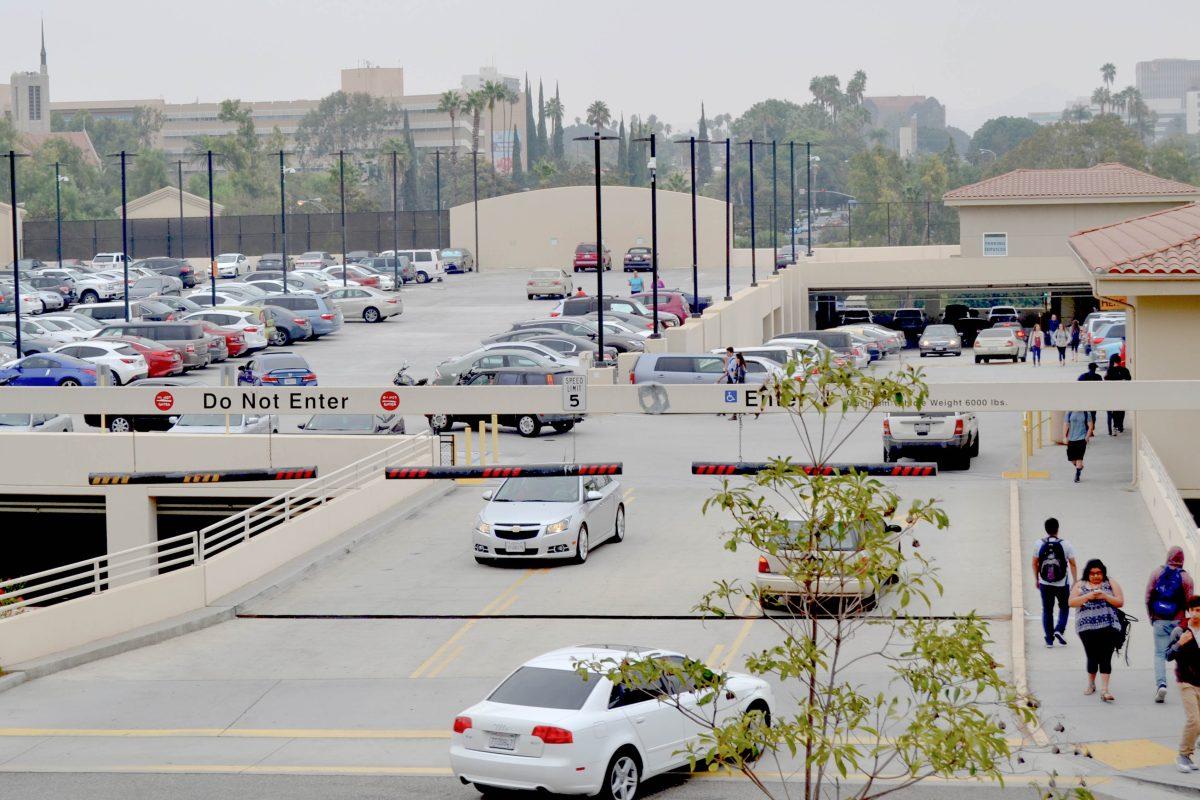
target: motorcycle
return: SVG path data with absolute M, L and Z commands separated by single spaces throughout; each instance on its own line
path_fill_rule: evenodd
M 415 379 L 406 373 L 410 366 L 407 362 L 402 363 L 393 380 L 393 384 L 399 386 L 425 386 L 428 382 L 428 378 Z

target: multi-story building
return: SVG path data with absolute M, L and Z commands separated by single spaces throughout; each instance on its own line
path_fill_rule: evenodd
M 39 70 L 13 73 L 10 80 L 8 109 L 7 114 L 18 132 L 40 134 L 51 132 L 51 124 L 49 102 L 49 81 L 44 32 L 43 28 Z
M 1188 59 L 1156 59 L 1135 64 L 1136 86 L 1150 110 L 1156 113 L 1155 138 L 1184 133 L 1187 129 L 1187 93 L 1200 90 L 1200 60 Z

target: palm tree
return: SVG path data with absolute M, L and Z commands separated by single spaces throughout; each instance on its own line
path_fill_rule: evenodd
M 1106 62 L 1100 69 L 1103 81 L 1106 87 L 1110 88 L 1115 80 L 1116 68 L 1111 62 Z
M 1106 87 L 1098 87 L 1093 92 L 1091 98 L 1091 102 L 1099 107 L 1100 111 L 1100 115 L 1104 115 L 1106 106 L 1111 102 L 1112 98 L 1110 90 Z
M 494 110 L 496 103 L 502 99 L 505 91 L 504 87 L 501 83 L 494 81 L 486 81 L 482 87 L 482 91 L 486 105 L 489 111 L 489 134 L 493 136 L 495 131 L 494 120 Z
M 439 97 L 438 111 L 448 114 L 450 118 L 452 142 L 452 158 L 457 158 L 456 129 L 456 120 L 458 113 L 464 110 L 464 102 L 462 97 L 456 90 L 448 90 Z
M 607 127 L 611 121 L 611 113 L 605 101 L 597 100 L 587 107 L 586 114 L 586 120 L 588 124 L 597 130 L 601 130 Z
M 557 161 L 562 157 L 561 141 L 562 135 L 562 122 L 565 108 L 558 95 L 557 86 L 555 96 L 545 102 L 545 113 L 551 119 L 552 127 L 550 142 L 550 151 Z
M 1128 88 L 1116 92 L 1111 95 L 1110 101 L 1111 107 L 1114 113 L 1123 116 L 1128 105 L 1129 97 Z
M 867 77 L 864 71 L 858 70 L 854 74 L 846 86 L 845 96 L 847 101 L 852 105 L 857 105 L 861 104 L 865 92 Z
M 464 100 L 462 110 L 471 114 L 472 124 L 472 152 L 479 152 L 479 140 L 482 109 L 487 105 L 487 97 L 482 89 L 469 92 Z

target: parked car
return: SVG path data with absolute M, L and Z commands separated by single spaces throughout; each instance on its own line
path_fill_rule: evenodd
M 1014 363 L 1027 360 L 1028 347 L 1025 340 L 1016 336 L 1014 331 L 1009 328 L 990 328 L 980 331 L 974 342 L 974 363 L 989 362 L 998 359 L 1010 359 Z
M 198 323 L 182 321 L 164 322 L 141 321 L 127 322 L 121 321 L 108 324 L 98 332 L 97 337 L 113 337 L 136 336 L 155 341 L 173 348 L 182 354 L 184 370 L 204 368 L 211 363 L 208 347 L 207 335 Z
M 641 246 L 636 246 L 628 249 L 623 258 L 623 272 L 652 271 L 652 252 L 650 248 Z
M 416 280 L 416 274 L 410 261 L 404 256 L 397 260 L 394 256 L 377 256 L 359 260 L 356 265 L 380 275 L 388 276 L 392 282 L 392 286 L 382 288 L 396 288 L 402 283 L 412 282 Z
M 84 415 L 84 423 L 91 427 L 102 427 L 114 433 L 165 431 L 172 428 L 177 417 L 157 414 L 135 415 L 121 413 L 111 415 L 89 414 Z M 197 379 L 185 377 L 153 377 L 136 381 L 131 385 L 147 388 L 163 388 L 197 386 L 203 385 Z
M 690 315 L 687 301 L 681 293 L 661 290 L 657 292 L 658 302 L 657 307 L 660 312 L 666 312 L 673 315 L 683 323 Z M 651 310 L 654 306 L 654 292 L 650 291 L 632 294 L 631 299 L 638 301 Z
M 598 265 L 597 248 L 595 243 L 585 243 L 577 244 L 574 254 L 573 263 L 573 271 L 577 273 L 586 269 L 597 270 Z M 607 271 L 612 269 L 611 254 L 609 249 L 606 245 L 603 249 L 602 260 L 603 269 Z
M 464 355 L 444 360 L 435 366 L 433 377 L 430 383 L 434 385 L 457 385 L 461 376 L 484 370 L 490 370 L 511 367 L 547 369 L 560 369 L 561 365 L 550 361 L 548 358 L 521 347 L 502 347 L 493 343 L 474 350 Z
M 770 341 L 774 343 L 782 340 L 790 340 L 819 341 L 844 359 L 855 359 L 852 335 L 846 331 L 830 330 L 816 330 L 798 331 L 781 334 Z
M 857 324 L 869 324 L 874 322 L 874 317 L 870 309 L 865 307 L 846 307 L 839 314 L 841 321 L 840 325 Z
M 152 277 L 142 278 L 131 284 L 128 295 L 131 300 L 148 298 L 159 295 L 170 296 L 180 296 L 184 285 L 178 279 L 170 276 L 163 275 Z
M 330 252 L 321 251 L 308 251 L 296 257 L 294 263 L 296 268 L 311 268 L 322 269 L 339 264 L 336 258 Z
M 797 248 L 790 245 L 785 245 L 778 248 L 776 255 L 776 267 L 779 268 L 795 265 L 797 261 Z
M 646 353 L 639 356 L 629 374 L 629 382 L 634 384 L 651 383 L 678 384 L 716 384 L 725 373 L 725 361 L 722 356 L 713 354 Z
M 64 343 L 83 340 L 91 337 L 103 325 L 94 320 L 81 316 L 71 320 L 66 319 L 67 314 L 59 315 L 44 315 L 36 319 L 37 324 L 41 326 L 44 330 L 58 334 L 56 338 L 60 338 Z M 84 320 L 94 324 L 95 328 L 85 328 L 77 320 Z
M 307 318 L 280 306 L 266 304 L 261 307 L 270 323 L 267 327 L 270 343 L 275 346 L 286 346 L 295 341 L 303 341 L 312 337 L 312 326 Z
M 315 273 L 307 271 L 288 271 L 287 278 L 289 292 L 302 290 L 317 294 L 324 294 L 334 286 L 323 273 Z M 261 288 L 269 294 L 281 291 L 284 274 L 280 271 L 268 270 L 270 271 L 257 271 L 245 277 L 244 282 L 256 287 Z
M 0 413 L 0 433 L 10 433 L 69 432 L 73 431 L 73 424 L 70 416 L 65 414 L 49 413 Z
M 214 357 L 214 363 L 224 361 L 228 358 L 249 354 L 249 347 L 245 334 L 241 329 L 221 326 L 206 320 L 202 320 L 201 324 L 206 334 L 216 339 L 217 342 L 222 344 L 223 352 L 219 353 L 219 357 Z M 210 352 L 214 350 L 221 351 L 221 347 L 210 347 Z
M 574 290 L 573 279 L 563 271 L 558 269 L 538 269 L 532 271 L 526 283 L 527 299 L 532 300 L 536 297 L 541 296 L 555 297 L 566 299 Z
M 36 289 L 40 291 L 54 291 L 62 298 L 64 308 L 77 301 L 74 279 L 67 276 L 56 277 L 42 274 L 32 274 L 27 281 Z
M 123 268 L 125 259 L 123 254 L 118 252 L 114 253 L 98 253 L 90 260 L 89 265 L 94 271 L 115 268 Z
M 339 309 L 323 297 L 289 294 L 272 294 L 260 299 L 249 301 L 245 305 L 261 307 L 268 305 L 280 306 L 294 312 L 296 316 L 306 318 L 312 327 L 311 338 L 315 340 L 322 336 L 332 334 L 341 328 L 344 320 L 343 315 Z
M 122 385 L 134 380 L 148 377 L 148 365 L 144 357 L 135 349 L 127 344 L 102 340 L 91 340 L 86 342 L 61 345 L 55 348 L 52 353 L 74 357 L 108 369 L 114 385 Z
M 26 333 L 23 326 L 21 337 L 21 355 L 28 355 L 47 352 L 54 347 L 63 343 L 45 336 Z M 0 346 L 15 348 L 16 338 L 14 321 L 10 320 L 0 320 Z M 27 321 L 23 317 L 22 322 Z
M 971 458 L 979 454 L 979 428 L 976 414 L 967 412 L 951 412 L 924 411 L 886 414 L 883 423 L 883 459 L 887 464 L 903 457 L 911 457 L 920 460 L 933 460 L 955 469 L 969 469 Z
M 559 385 L 565 376 L 574 374 L 571 370 L 554 367 L 534 366 L 501 366 L 493 367 L 481 366 L 459 375 L 452 383 L 467 386 L 482 386 Z M 500 426 L 516 428 L 522 437 L 537 437 L 544 426 L 551 426 L 556 433 L 565 433 L 583 420 L 583 415 L 565 414 L 500 414 L 497 419 Z M 429 414 L 427 418 L 430 429 L 436 434 L 450 429 L 457 423 L 475 425 L 482 421 L 490 421 L 492 414 Z
M 263 320 L 263 311 L 259 307 L 252 310 L 236 310 L 232 308 L 218 306 L 211 309 L 187 314 L 181 320 L 186 321 L 197 321 L 206 322 L 222 329 L 220 335 L 228 341 L 230 335 L 237 333 L 235 340 L 229 348 L 229 355 L 247 355 L 266 348 L 270 342 L 270 334 Z
M 929 355 L 962 355 L 962 342 L 958 332 L 953 325 L 935 324 L 927 326 L 921 335 L 918 342 L 920 357 L 924 358 Z
M 274 415 L 212 414 L 185 414 L 168 418 L 172 423 L 169 432 L 174 433 L 205 434 L 223 434 L 227 432 L 235 434 L 261 434 L 278 433 L 277 419 Z
M 898 308 L 894 313 L 891 327 L 899 331 L 905 336 L 907 344 L 912 345 L 918 340 L 928 323 L 924 310 L 917 308 Z
M 589 338 L 574 336 L 549 329 L 534 328 L 508 332 L 491 337 L 491 341 L 499 343 L 510 343 L 524 342 L 533 343 L 552 350 L 564 356 L 577 360 L 585 352 L 597 355 L 597 343 Z M 604 358 L 596 358 L 596 361 L 615 361 L 618 352 L 616 348 L 606 344 Z
M 509 332 L 529 329 L 552 330 L 597 341 L 600 328 L 596 321 L 588 318 L 570 317 L 566 318 L 535 319 L 514 323 Z M 606 347 L 611 346 L 619 352 L 643 352 L 645 345 L 643 336 L 627 331 L 619 331 L 609 324 L 605 329 L 604 338 Z
M 334 279 L 334 288 L 354 285 L 367 286 L 374 288 L 381 288 L 382 276 L 374 272 L 351 265 L 327 268 L 324 272 Z M 388 282 L 392 282 L 389 277 Z
M 308 434 L 343 435 L 397 435 L 406 433 L 403 416 L 392 414 L 375 415 L 369 414 L 323 414 L 313 416 L 299 426 L 300 432 Z
M 155 257 L 136 261 L 130 265 L 130 269 L 145 270 L 161 275 L 172 277 L 178 280 L 183 288 L 191 288 L 197 284 L 197 276 L 195 270 L 185 259 L 162 257 Z
M 11 284 L 0 284 L 0 313 L 15 313 L 17 306 L 17 293 Z M 40 299 L 28 292 L 22 290 L 20 294 L 20 309 L 22 316 L 40 314 L 44 311 Z
M 377 255 L 374 251 L 366 250 L 353 250 L 346 253 L 346 263 L 356 263 L 364 259 L 375 257 Z
M 97 386 L 97 371 L 95 365 L 87 361 L 56 353 L 38 353 L 0 366 L 0 385 L 23 386 L 58 386 L 62 387 Z
M 341 312 L 345 318 L 359 318 L 368 323 L 382 322 L 391 317 L 402 315 L 403 307 L 400 298 L 366 286 L 338 288 L 329 292 L 326 296 Z
M 144 358 L 147 364 L 149 378 L 167 377 L 182 374 L 183 370 L 183 358 L 179 351 L 164 344 L 137 336 L 127 336 L 123 337 L 107 337 L 92 339 L 91 342 L 103 342 L 128 345 Z
M 557 650 L 529 660 L 508 676 L 482 701 L 463 710 L 454 720 L 448 760 L 455 777 L 483 791 L 538 788 L 548 793 L 585 795 L 634 800 L 644 779 L 692 765 L 691 751 L 702 752 L 702 725 L 685 723 L 691 715 L 713 720 L 719 728 L 753 713 L 769 723 L 775 702 L 769 685 L 763 679 L 713 666 L 712 671 L 722 677 L 708 704 L 700 707 L 700 694 L 671 680 L 645 688 L 613 684 L 602 675 L 584 679 L 579 670 L 579 663 L 598 662 L 617 663 L 653 658 L 664 662 L 693 665 L 697 662 L 673 651 L 618 645 L 588 645 Z
M 219 278 L 236 278 L 249 270 L 249 265 L 247 257 L 243 254 L 239 253 L 224 253 L 217 256 L 217 273 Z
M 650 322 L 652 328 L 654 312 L 636 299 L 605 295 L 602 299 L 594 296 L 576 297 L 569 297 L 561 301 L 550 313 L 550 317 L 565 316 L 583 316 L 594 313 L 601 307 L 607 312 L 611 311 L 626 315 L 633 315 Z M 681 324 L 680 318 L 673 314 L 660 309 L 658 313 L 660 327 L 674 327 Z
M 75 269 L 61 268 L 42 269 L 41 275 L 56 278 L 67 278 L 73 281 L 79 304 L 87 304 L 112 300 L 125 296 L 122 281 L 109 278 Z
M 56 345 L 61 344 L 72 343 L 89 337 L 88 335 L 68 326 L 59 325 L 42 317 L 21 317 L 21 330 L 23 338 L 30 337 L 41 340 L 51 341 Z M 0 317 L 0 326 L 10 329 L 15 329 L 15 316 Z
M 479 349 L 483 351 L 502 351 L 508 353 L 522 353 L 527 354 L 532 358 L 541 360 L 552 366 L 567 369 L 577 369 L 579 365 L 578 358 L 566 355 L 556 349 L 528 340 L 488 343 L 482 344 Z
M 703 310 L 709 307 L 713 301 L 711 296 L 701 295 L 697 296 L 688 290 L 676 288 L 667 288 L 666 291 L 674 292 L 680 294 L 688 304 L 689 311 L 693 315 L 702 314 Z
M 440 256 L 440 260 L 447 274 L 473 272 L 475 271 L 475 260 L 471 251 L 465 248 L 442 249 Z
M 432 281 L 443 281 L 445 271 L 440 258 L 440 251 L 436 249 L 403 249 L 395 252 L 390 250 L 382 252 L 381 256 L 388 257 L 398 254 L 402 259 L 406 258 L 412 266 L 415 279 L 417 283 L 428 283 Z
M 130 320 L 166 321 L 175 313 L 170 307 L 151 299 L 131 300 L 128 305 Z M 124 320 L 126 316 L 126 307 L 124 301 L 82 305 L 76 308 L 74 313 L 94 319 L 102 322 L 114 320 Z
M 998 317 L 1009 317 L 1016 318 L 1019 316 L 1016 307 L 1009 305 L 998 305 L 990 308 L 988 315 L 988 320 L 993 320 Z
M 283 270 L 283 257 L 281 253 L 268 253 L 260 256 L 255 266 L 255 270 Z M 293 253 L 288 256 L 288 265 L 289 271 L 293 268 L 295 261 L 295 257 Z
M 873 324 L 851 324 L 839 326 L 833 330 L 840 330 L 872 339 L 877 342 L 882 349 L 884 356 L 901 351 L 904 347 L 904 338 L 899 332 Z
M 168 307 L 174 312 L 175 318 L 178 318 L 188 313 L 195 311 L 203 310 L 204 307 L 190 299 L 176 296 L 161 295 L 154 298 L 154 301 Z
M 273 386 L 318 386 L 318 380 L 316 375 L 303 357 L 290 351 L 274 351 L 259 354 L 246 363 L 245 367 L 254 377 L 255 383 Z
M 66 304 L 62 296 L 57 290 L 41 289 L 29 281 L 23 279 L 20 284 L 20 288 L 23 298 L 27 296 L 38 304 L 32 309 L 34 313 L 44 313 L 63 309 Z

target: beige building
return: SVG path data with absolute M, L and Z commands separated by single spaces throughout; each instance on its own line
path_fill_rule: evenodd
M 126 204 L 126 211 L 128 219 L 144 219 L 177 218 L 180 214 L 180 189 L 168 186 L 134 199 L 128 200 Z M 209 203 L 207 198 L 182 191 L 183 217 L 207 217 L 209 213 Z M 214 203 L 213 208 L 214 216 L 221 216 L 224 207 L 218 203 Z M 115 215 L 120 216 L 122 207 L 118 206 L 113 210 Z
M 44 32 L 43 28 L 39 70 L 13 73 L 10 80 L 7 114 L 16 129 L 20 133 L 49 133 L 51 129 L 49 81 Z
M 575 249 L 580 242 L 595 242 L 595 188 L 590 186 L 572 186 L 521 192 L 479 201 L 479 240 L 477 257 L 482 268 L 529 268 L 552 267 L 570 270 Z M 624 253 L 630 246 L 651 245 L 649 189 L 625 186 L 603 186 L 602 193 L 604 240 L 612 255 L 614 271 L 620 271 Z M 658 249 L 660 266 L 679 267 L 691 264 L 691 202 L 689 193 L 658 191 Z M 697 219 L 699 264 L 707 268 L 725 264 L 725 202 L 702 197 L 697 199 Z M 474 249 L 474 206 L 469 202 L 450 209 L 450 245 Z M 764 273 L 771 271 L 768 263 Z
M 0 267 L 11 263 L 14 259 L 14 254 L 12 250 L 12 223 L 11 206 L 0 201 Z M 18 208 L 18 247 L 22 246 L 22 224 L 24 220 L 25 210 Z

